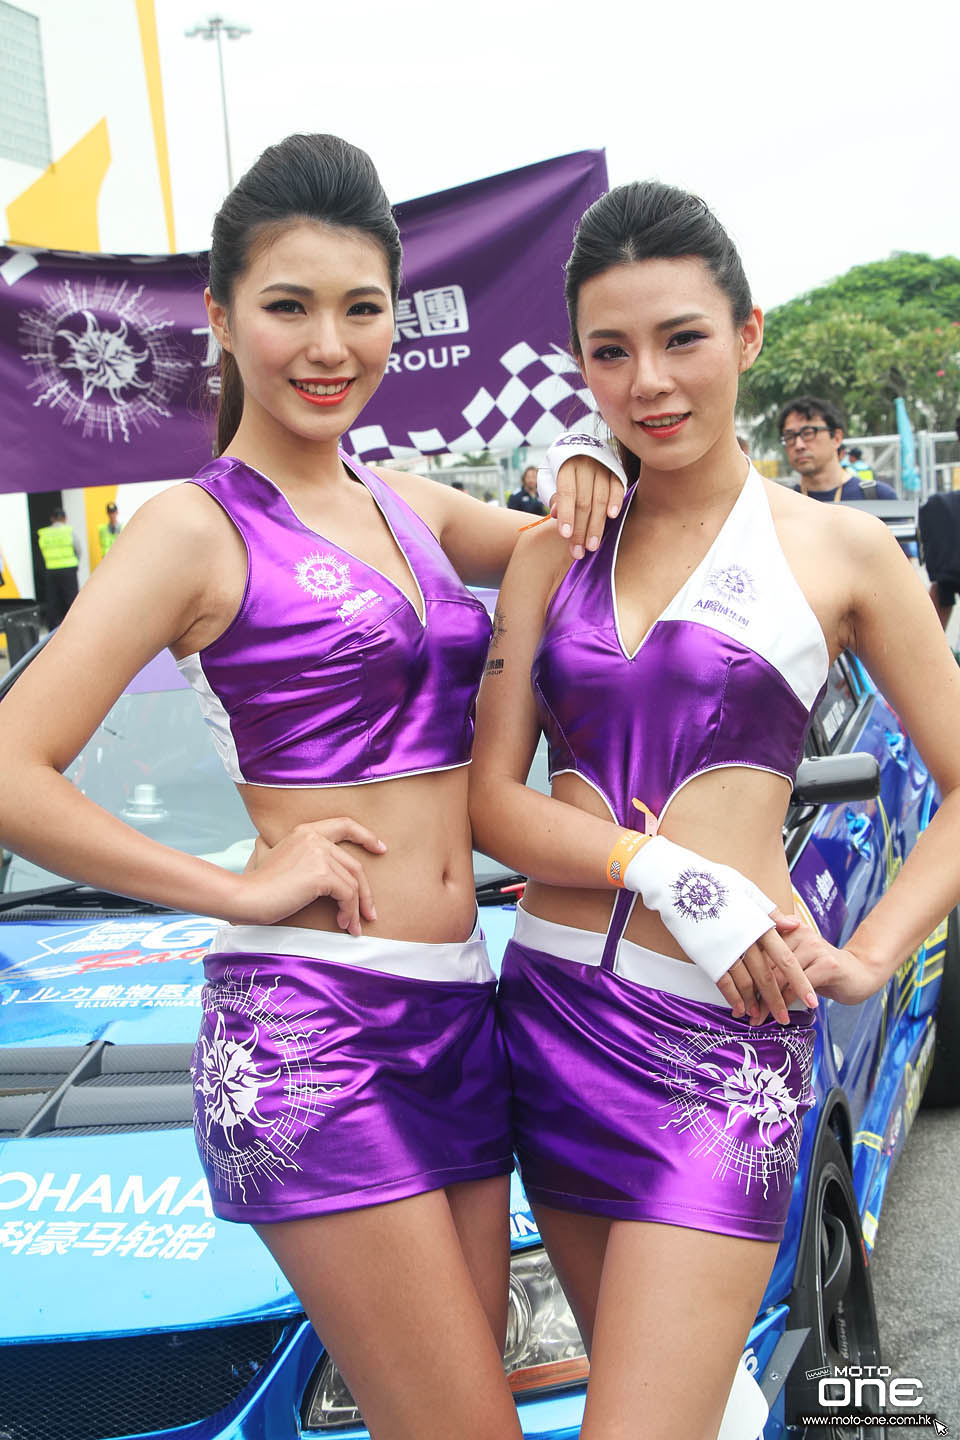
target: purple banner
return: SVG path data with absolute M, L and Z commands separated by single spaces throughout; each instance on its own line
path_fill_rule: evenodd
M 524 444 L 544 446 L 583 414 L 591 399 L 566 349 L 567 325 L 562 293 L 563 271 L 576 221 L 607 185 L 603 151 L 575 153 L 403 204 L 396 209 L 406 252 L 395 342 L 383 383 L 348 435 L 345 447 L 367 461 L 449 451 L 508 450 Z M 178 478 L 192 474 L 211 454 L 219 359 L 202 304 L 205 256 L 111 256 L 0 248 L 0 492 L 22 492 Z
M 203 298 L 205 256 L 135 257 L 0 249 L 0 492 L 39 491 L 189 476 L 210 457 L 214 406 L 207 380 L 217 377 L 217 348 L 210 344 Z
M 583 415 L 589 396 L 567 350 L 568 326 L 563 298 L 563 267 L 570 251 L 574 227 L 585 209 L 608 187 L 603 151 L 572 154 L 403 204 L 396 209 L 405 251 L 404 280 L 398 308 L 397 338 L 382 385 L 349 434 L 349 448 L 363 459 L 396 458 L 412 452 L 508 450 L 526 443 L 545 446 Z

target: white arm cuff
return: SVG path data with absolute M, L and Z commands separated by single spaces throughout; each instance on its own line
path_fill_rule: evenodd
M 731 867 L 714 863 L 658 835 L 646 842 L 629 863 L 623 875 L 624 886 L 639 893 L 646 907 L 659 913 L 667 929 L 686 954 L 716 982 L 760 936 L 775 927 L 771 915 L 775 904 L 756 886 Z
M 606 468 L 620 480 L 626 492 L 628 485 L 627 476 L 615 451 L 607 444 L 584 430 L 565 432 L 548 449 L 543 465 L 538 470 L 537 488 L 539 498 L 549 509 L 557 490 L 557 479 L 560 468 L 567 460 L 579 455 L 588 456 Z

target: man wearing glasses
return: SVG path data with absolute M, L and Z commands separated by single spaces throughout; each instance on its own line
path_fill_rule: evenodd
M 830 403 L 809 396 L 793 398 L 781 411 L 778 423 L 781 438 L 789 463 L 800 476 L 800 483 L 793 488 L 820 501 L 840 503 L 844 501 L 898 499 L 896 491 L 886 483 L 850 473 L 842 466 L 839 455 L 844 436 L 843 421 Z

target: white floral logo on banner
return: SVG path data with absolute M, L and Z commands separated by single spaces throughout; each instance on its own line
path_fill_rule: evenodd
M 182 354 L 173 335 L 173 321 L 164 307 L 145 293 L 145 287 L 99 277 L 88 282 L 63 281 L 44 287 L 44 304 L 19 314 L 19 338 L 23 359 L 34 371 L 28 387 L 37 392 L 33 404 L 58 411 L 65 425 L 81 425 L 84 438 L 128 441 L 146 427 L 155 428 L 172 415 L 171 402 L 193 363 Z

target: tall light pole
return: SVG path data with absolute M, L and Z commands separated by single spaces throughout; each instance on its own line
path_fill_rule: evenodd
M 215 40 L 217 48 L 222 106 L 228 186 L 229 191 L 233 189 L 233 180 L 222 47 L 222 36 L 232 39 L 238 39 L 250 33 L 250 27 L 240 26 L 226 20 L 221 16 L 216 15 L 209 18 L 205 25 L 199 24 L 184 32 L 187 38 L 201 37 L 206 40 Z

